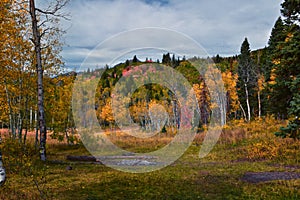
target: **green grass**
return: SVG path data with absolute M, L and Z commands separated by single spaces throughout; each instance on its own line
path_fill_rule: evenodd
M 65 161 L 65 155 L 89 155 L 83 145 L 69 146 L 62 144 L 48 144 L 48 157 L 50 161 L 45 163 L 32 159 L 30 167 L 20 168 L 19 173 L 10 172 L 6 183 L 0 190 L 0 199 L 83 199 L 87 200 L 102 199 L 300 199 L 300 180 L 275 181 L 253 184 L 241 181 L 241 177 L 246 172 L 279 171 L 289 171 L 300 172 L 300 149 L 299 141 L 282 140 L 273 136 L 271 131 L 281 124 L 270 122 L 259 126 L 257 121 L 251 124 L 241 125 L 234 124 L 233 126 L 241 126 L 243 131 L 239 131 L 231 126 L 222 135 L 219 142 L 208 156 L 203 159 L 199 159 L 198 154 L 200 149 L 201 135 L 196 138 L 194 142 L 181 158 L 169 166 L 157 171 L 141 174 L 136 174 L 121 172 L 99 164 L 82 164 Z M 137 151 L 149 151 L 149 145 L 135 147 Z M 51 162 L 51 160 L 63 160 L 61 164 Z M 129 150 L 135 150 L 132 145 L 128 144 Z M 66 170 L 66 166 L 72 166 L 73 170 Z M 126 148 L 128 140 L 121 146 Z M 31 169 L 30 173 L 25 170 Z M 234 132 L 231 136 L 230 130 Z M 38 184 L 41 194 L 37 188 Z

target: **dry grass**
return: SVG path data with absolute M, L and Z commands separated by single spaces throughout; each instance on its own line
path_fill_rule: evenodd
M 218 143 L 216 147 L 219 156 L 212 154 L 211 156 L 216 159 L 220 159 L 220 154 L 223 159 L 241 160 L 256 161 L 266 161 L 277 162 L 285 164 L 293 163 L 297 165 L 300 164 L 300 141 L 287 138 L 285 139 L 277 137 L 273 134 L 281 127 L 287 123 L 283 121 L 278 121 L 271 117 L 267 117 L 264 119 L 256 120 L 249 123 L 245 123 L 242 121 L 234 121 L 229 125 L 225 126 L 220 136 Z M 195 142 L 198 145 L 200 145 L 204 138 L 205 134 L 201 134 L 196 137 Z
M 172 136 L 162 135 L 164 134 L 158 134 L 148 138 L 141 138 L 132 136 L 125 134 L 122 132 L 116 132 L 118 133 L 113 133 L 108 135 L 108 137 L 112 143 L 113 143 L 123 149 L 139 153 L 144 152 L 149 152 L 157 150 L 170 143 L 173 138 Z
M 170 166 L 158 171 L 146 174 L 134 174 L 119 172 L 102 165 L 97 165 L 67 162 L 65 159 L 66 155 L 89 155 L 88 151 L 81 144 L 69 146 L 66 141 L 58 142 L 49 137 L 47 146 L 49 160 L 64 160 L 61 164 L 50 162 L 43 163 L 38 160 L 38 152 L 29 146 L 25 154 L 17 142 L 6 141 L 0 145 L 4 152 L 5 165 L 8 169 L 8 177 L 7 181 L 0 191 L 0 199 L 125 199 L 237 199 L 298 199 L 300 195 L 300 180 L 273 181 L 259 184 L 259 186 L 243 182 L 241 178 L 246 172 L 281 171 L 291 171 L 300 172 L 300 141 L 277 138 L 273 133 L 286 122 L 279 122 L 271 118 L 267 118 L 249 123 L 238 121 L 233 122 L 224 128 L 218 142 L 210 154 L 203 159 L 199 160 L 198 153 L 205 133 L 197 134 L 193 144 L 181 158 Z M 148 152 L 162 147 L 171 141 L 174 137 L 161 134 L 145 139 L 132 137 L 118 132 L 109 132 L 109 139 L 121 147 L 134 152 Z M 33 141 L 34 135 L 29 135 L 28 141 Z M 70 164 L 74 168 L 71 170 L 65 170 Z

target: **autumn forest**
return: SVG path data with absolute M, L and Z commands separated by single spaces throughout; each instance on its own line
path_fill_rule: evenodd
M 213 199 L 217 198 L 234 199 L 297 199 L 300 195 L 300 68 L 300 5 L 298 0 L 285 0 L 281 5 L 281 16 L 276 20 L 266 47 L 259 49 L 251 49 L 251 38 L 245 37 L 241 44 L 238 55 L 225 57 L 218 54 L 208 58 L 179 56 L 171 52 L 164 52 L 160 59 L 154 60 L 150 57 L 142 59 L 135 55 L 115 65 L 95 68 L 87 68 L 83 71 L 66 71 L 63 59 L 60 55 L 63 45 L 64 30 L 59 26 L 60 20 L 68 20 L 69 14 L 62 9 L 73 1 L 63 0 L 56 0 L 44 10 L 37 8 L 34 0 L 1 0 L 0 5 L 0 139 L 0 199 L 122 199 L 126 198 L 139 199 Z M 196 135 L 190 147 L 178 161 L 158 172 L 152 172 L 146 176 L 121 172 L 106 167 L 86 149 L 74 116 L 74 81 L 81 79 L 82 88 L 88 87 L 91 82 L 98 80 L 94 99 L 83 98 L 82 109 L 88 109 L 84 106 L 92 103 L 92 109 L 84 112 L 80 123 L 88 128 L 90 116 L 95 113 L 99 124 L 114 144 L 134 153 L 125 158 L 136 160 L 135 153 L 143 153 L 159 149 L 171 142 L 181 127 L 188 127 L 195 131 Z M 212 120 L 212 114 L 218 105 L 212 101 L 213 97 L 214 83 L 195 68 L 194 63 L 199 63 L 207 70 L 220 74 L 223 86 L 224 118 L 222 122 L 223 129 L 218 142 L 210 154 L 200 161 L 197 154 Z M 197 101 L 195 106 L 189 92 L 181 91 L 186 96 L 190 112 L 182 106 L 181 101 L 171 89 L 155 83 L 145 84 L 137 83 L 137 79 L 147 82 L 151 74 L 162 73 L 160 66 L 164 66 L 181 74 L 188 81 Z M 160 132 L 155 136 L 146 138 L 135 138 L 122 133 L 116 119 L 125 119 L 127 127 L 136 124 L 145 132 L 154 130 Z M 275 181 L 259 183 L 262 187 L 256 191 L 256 186 L 245 177 L 251 172 L 278 171 Z M 125 104 L 128 112 L 120 112 L 115 108 Z M 160 108 L 166 110 L 167 118 L 160 112 Z M 279 171 L 288 174 L 280 178 Z M 153 160 L 142 160 L 150 165 Z M 182 115 L 193 122 L 186 121 Z M 114 88 L 118 88 L 117 95 Z M 167 193 L 170 188 L 171 194 Z

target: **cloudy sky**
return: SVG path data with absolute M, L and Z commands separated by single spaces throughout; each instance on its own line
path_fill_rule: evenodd
M 151 27 L 162 28 L 179 32 L 192 39 L 203 47 L 209 56 L 219 54 L 223 56 L 237 55 L 239 52 L 241 44 L 246 36 L 249 41 L 251 49 L 261 48 L 266 46 L 272 28 L 276 20 L 280 14 L 280 5 L 283 0 L 253 0 L 251 1 L 243 0 L 139 0 L 71 0 L 66 9 L 71 13 L 71 21 L 63 23 L 67 30 L 65 37 L 66 45 L 62 52 L 67 68 L 73 68 L 77 69 L 93 49 L 102 42 L 108 40 L 113 40 L 112 37 L 126 31 Z M 96 64 L 100 66 L 105 64 L 103 59 Z M 155 41 L 163 43 L 166 38 L 162 37 L 161 41 Z M 142 37 L 145 32 L 140 32 L 139 37 Z M 102 49 L 102 56 L 105 55 L 104 49 Z M 108 60 L 112 58 L 108 56 Z

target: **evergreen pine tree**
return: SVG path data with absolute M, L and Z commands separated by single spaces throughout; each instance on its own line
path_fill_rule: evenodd
M 238 93 L 241 104 L 241 106 L 246 106 L 247 110 L 247 115 L 246 120 L 250 122 L 251 116 L 251 111 L 250 98 L 253 97 L 254 93 L 254 89 L 256 85 L 257 81 L 256 79 L 255 66 L 251 58 L 250 52 L 250 46 L 248 41 L 246 37 L 244 41 L 242 44 L 241 49 L 241 53 L 239 59 L 238 72 L 238 76 L 239 76 L 237 85 L 238 89 Z
M 132 61 L 134 63 L 138 62 L 137 56 L 135 54 Z
M 285 26 L 283 22 L 281 17 L 279 17 L 275 23 L 275 24 L 272 30 L 271 35 L 268 42 L 268 48 L 272 50 L 275 50 L 279 42 L 284 41 L 284 40 L 286 36 L 284 29 L 285 31 Z
M 278 45 L 285 40 L 286 36 L 286 25 L 284 25 L 284 24 L 281 17 L 279 17 L 275 23 L 275 24 L 272 30 L 271 35 L 268 42 L 267 52 L 268 56 L 267 61 L 264 68 L 264 74 L 266 81 L 270 81 L 271 74 L 272 68 L 272 62 L 274 55 L 278 49 Z
M 273 102 L 275 102 L 275 100 L 280 101 L 275 107 L 279 107 L 281 110 L 280 111 L 287 115 L 290 120 L 287 127 L 282 127 L 280 132 L 275 134 L 284 137 L 289 137 L 296 138 L 300 139 L 300 123 L 299 119 L 300 115 L 300 69 L 299 65 L 300 61 L 300 28 L 299 24 L 300 20 L 300 6 L 298 1 L 292 0 L 285 0 L 282 6 L 282 14 L 285 18 L 285 22 L 287 26 L 287 33 L 285 39 L 277 47 L 277 51 L 273 53 L 274 59 L 274 71 L 276 79 L 275 78 L 275 83 L 272 88 L 273 96 L 272 94 Z M 283 105 L 279 104 L 281 103 L 286 103 Z

